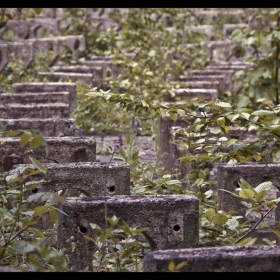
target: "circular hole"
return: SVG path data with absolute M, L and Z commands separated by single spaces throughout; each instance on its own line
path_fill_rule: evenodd
M 81 232 L 84 233 L 88 232 L 87 231 L 87 228 L 85 226 L 81 225 L 80 224 L 80 228 L 79 226 Z
M 180 226 L 178 225 L 174 225 L 173 230 L 175 231 L 179 231 L 180 230 Z
M 237 188 L 241 187 L 239 185 L 239 180 L 235 181 L 233 183 L 236 188 Z
M 115 186 L 113 185 L 108 187 L 108 191 L 112 193 L 113 192 L 115 192 Z
M 33 188 L 31 192 L 33 193 L 37 193 L 38 191 L 38 189 L 36 187 L 34 190 Z

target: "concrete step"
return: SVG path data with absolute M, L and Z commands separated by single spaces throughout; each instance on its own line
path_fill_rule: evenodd
M 108 169 L 108 163 L 96 162 L 68 162 L 66 163 L 44 163 L 43 165 L 47 170 L 46 175 L 43 174 L 29 177 L 30 180 L 45 179 L 45 183 L 39 183 L 37 191 L 43 191 L 56 192 L 64 190 L 70 190 L 81 191 L 84 195 L 93 196 L 99 196 L 104 195 L 104 187 L 106 190 L 106 195 L 110 196 L 115 195 L 130 195 L 130 167 L 128 164 L 121 162 L 112 162 Z M 15 168 L 18 167 L 30 167 L 35 168 L 33 164 L 20 164 L 12 166 Z
M 180 272 L 280 272 L 280 268 L 278 264 L 280 259 L 280 246 L 230 246 L 199 248 L 192 248 L 172 250 L 160 250 L 152 252 L 147 252 L 144 258 L 144 272 L 168 272 L 168 265 L 171 260 L 176 264 L 185 261 L 187 262 L 180 270 Z
M 45 140 L 48 146 L 48 155 L 46 155 L 46 151 L 45 147 L 40 147 L 33 149 L 31 153 L 25 153 L 27 147 L 20 147 L 19 143 L 20 137 L 0 137 L 0 141 L 2 144 L 0 147 L 0 170 L 8 171 L 13 168 L 9 165 L 11 155 L 15 155 L 22 158 L 22 164 L 32 164 L 29 156 L 36 158 L 41 163 L 49 163 L 54 162 L 58 163 L 77 162 L 92 162 L 96 161 L 96 142 L 94 137 L 70 137 L 68 136 L 64 137 L 44 137 Z
M 13 119 L 26 118 L 51 118 L 49 117 L 56 118 L 68 118 L 70 117 L 69 110 L 69 105 L 64 103 L 42 104 L 35 104 L 37 103 L 29 104 L 21 104 L 9 103 L 4 105 L 0 105 L 0 118 L 6 119 L 15 118 Z
M 49 82 L 48 83 L 44 82 L 35 82 L 27 83 L 29 82 L 25 83 L 17 83 L 13 84 L 15 93 L 30 92 L 28 93 L 37 92 L 69 92 L 69 99 L 70 103 L 69 104 L 69 109 L 71 113 L 76 107 L 76 83 L 59 82 L 55 83 Z
M 76 82 L 80 81 L 84 83 L 89 84 L 91 85 L 93 82 L 93 74 L 77 73 L 56 72 L 38 72 L 37 75 L 40 79 L 44 79 L 45 78 L 50 82 L 67 82 L 71 81 L 72 82 Z
M 75 120 L 68 118 L 35 118 L 37 119 L 32 118 L 28 118 L 10 119 L 6 119 L 0 119 L 1 122 L 6 126 L 6 130 L 15 130 L 20 129 L 24 130 L 37 129 L 40 131 L 43 136 L 50 137 L 54 137 L 73 136 L 77 135 L 75 130 L 76 128 Z
M 23 92 L 21 93 L 2 93 L 0 96 L 0 100 L 1 104 L 14 103 L 26 104 L 35 103 L 64 103 L 69 104 L 69 92 L 53 92 L 31 93 Z
M 111 217 L 114 215 L 121 217 L 121 221 L 132 227 L 149 228 L 146 233 L 153 249 L 182 248 L 197 247 L 199 237 L 198 218 L 199 202 L 196 197 L 187 195 L 142 195 L 138 196 L 132 195 L 118 195 L 106 197 L 107 213 L 107 217 Z M 58 229 L 58 248 L 66 248 L 66 252 L 69 256 L 69 267 L 71 271 L 79 271 L 88 266 L 90 270 L 92 266 L 92 259 L 95 249 L 95 245 L 84 237 L 84 235 L 94 237 L 100 234 L 90 227 L 90 223 L 98 224 L 100 227 L 105 228 L 105 204 L 104 197 L 82 197 L 80 198 L 67 198 L 68 205 L 64 205 L 62 209 L 67 215 L 60 215 L 60 221 Z M 72 252 L 71 243 L 67 240 L 73 235 L 73 242 L 79 244 Z M 145 241 L 145 237 L 141 234 L 139 238 Z

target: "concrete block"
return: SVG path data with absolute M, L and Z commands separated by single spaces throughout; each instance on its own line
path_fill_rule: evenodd
M 182 272 L 280 272 L 280 268 L 279 264 L 280 258 L 280 246 L 224 246 L 220 247 L 192 248 L 169 250 L 162 250 L 151 252 L 147 252 L 144 258 L 144 272 L 168 272 L 168 265 L 171 260 L 177 264 L 184 261 L 187 261 L 186 265 L 179 270 Z
M 74 73 L 56 72 L 38 72 L 37 74 L 38 78 L 44 79 L 45 77 L 48 81 L 53 82 L 61 82 L 65 81 L 66 82 L 70 80 L 74 82 L 80 81 L 87 84 L 92 84 L 93 79 L 93 75 L 92 74 L 78 73 Z
M 0 120 L 5 126 L 7 131 L 12 130 L 22 129 L 24 130 L 37 129 L 41 132 L 43 136 L 50 137 L 57 136 L 55 137 L 71 136 L 75 136 L 76 132 L 75 133 L 76 125 L 74 119 L 66 118 L 68 119 L 60 118 L 46 118 L 44 119 L 40 118 L 36 118 L 36 121 L 34 121 L 34 118 L 22 118 L 18 119 L 0 119 Z
M 198 100 L 208 100 L 208 101 L 217 99 L 218 97 L 218 91 L 215 89 L 207 89 L 197 88 L 199 89 L 193 88 L 189 88 L 183 89 L 185 88 L 182 88 L 178 89 L 174 89 L 173 92 L 175 93 L 175 97 L 170 100 L 171 101 L 175 101 L 176 98 L 179 98 L 181 100 L 189 100 L 193 98 L 198 98 Z
M 76 83 L 59 82 L 55 83 L 51 82 L 46 83 L 44 82 L 38 82 L 30 83 L 26 82 L 28 83 L 14 83 L 13 85 L 15 93 L 27 92 L 31 93 L 32 92 L 69 92 L 70 101 L 69 105 L 69 109 L 71 113 L 76 107 Z
M 0 72 L 7 66 L 8 62 L 8 46 L 5 44 L 0 44 Z
M 251 162 L 249 163 L 241 163 L 229 165 L 230 164 L 218 164 L 217 169 L 218 189 L 224 189 L 236 193 L 236 188 L 240 188 L 239 187 L 238 183 L 240 179 L 246 180 L 252 187 L 256 187 L 260 184 L 266 181 L 271 181 L 273 184 L 273 186 L 270 193 L 276 197 L 276 192 L 279 190 L 275 187 L 279 186 L 280 172 L 280 163 L 270 163 L 267 165 L 255 162 Z M 219 191 L 220 205 L 220 209 L 225 211 L 236 210 L 241 215 L 245 215 L 246 209 L 240 202 L 242 200 L 224 191 Z M 272 211 L 270 216 L 275 215 L 275 211 Z
M 221 75 L 193 75 L 185 76 L 181 75 L 178 79 L 182 82 L 187 82 L 185 83 L 191 82 L 202 81 L 202 82 L 206 81 L 215 82 L 215 81 L 219 82 L 219 90 L 222 91 L 228 90 L 229 85 L 226 84 L 225 80 L 225 76 Z
M 183 195 L 148 195 L 144 196 L 124 195 L 106 197 L 107 217 L 111 217 L 115 215 L 131 227 L 149 227 L 147 233 L 155 243 L 156 249 L 181 248 L 198 247 L 198 233 L 199 235 L 198 222 L 199 202 L 197 198 L 193 196 Z M 71 271 L 78 271 L 88 266 L 92 267 L 92 257 L 94 253 L 95 247 L 93 243 L 85 239 L 84 235 L 95 236 L 100 235 L 90 227 L 89 223 L 95 223 L 104 229 L 105 225 L 105 206 L 104 197 L 83 197 L 79 198 L 66 198 L 70 206 L 65 205 L 62 209 L 69 216 L 61 215 L 58 230 L 58 248 L 66 248 L 66 251 L 69 255 L 69 266 Z M 72 236 L 74 237 L 73 242 L 76 242 L 76 248 L 72 253 L 71 243 L 66 241 Z M 141 233 L 140 239 L 144 240 Z
M 43 137 L 47 143 L 48 147 L 48 155 L 47 157 L 45 147 L 40 147 L 33 149 L 31 153 L 25 153 L 27 147 L 20 147 L 19 143 L 20 137 L 4 137 L 0 138 L 2 143 L 0 146 L 0 159 L 3 159 L 4 156 L 14 154 L 22 158 L 24 164 L 33 164 L 29 158 L 31 156 L 37 159 L 41 163 L 49 163 L 54 162 L 58 163 L 77 162 L 91 162 L 96 161 L 96 142 L 94 137 L 66 137 Z M 4 169 L 3 168 L 3 164 L 4 163 L 0 162 L 0 170 Z
M 92 74 L 93 77 L 91 82 L 94 88 L 95 87 L 99 88 L 102 86 L 103 78 L 103 71 L 102 67 L 88 66 L 81 65 L 78 65 L 74 66 L 53 66 L 52 69 L 54 72 L 58 72 L 77 73 Z
M 205 41 L 209 41 L 214 40 L 214 26 L 210 25 L 199 25 L 201 26 L 196 26 L 184 27 L 184 31 L 180 30 L 176 30 L 176 28 L 174 27 L 168 27 L 165 29 L 171 33 L 177 32 L 185 35 L 187 33 L 194 32 L 198 32 L 204 34 L 206 34 L 207 38 L 206 36 Z
M 39 103 L 57 103 L 55 102 L 69 104 L 69 92 L 52 92 L 32 93 L 27 93 L 21 92 L 23 93 L 2 93 L 0 96 L 0 100 L 2 104 L 13 103 L 27 104 L 34 103 L 38 104 Z
M 108 169 L 107 163 L 97 162 L 68 162 L 66 163 L 46 163 L 42 164 L 47 168 L 46 176 L 42 175 L 38 175 L 30 177 L 32 180 L 40 178 L 45 178 L 46 182 L 38 184 L 38 190 L 56 192 L 62 190 L 79 190 L 89 196 L 99 196 L 104 194 L 104 186 L 108 196 L 117 195 L 130 195 L 130 167 L 128 164 L 116 162 L 112 162 Z M 19 165 L 14 165 L 14 167 L 21 166 L 34 167 L 34 164 L 23 164 Z M 84 153 L 78 153 L 77 156 L 81 155 Z M 73 154 L 75 158 L 75 153 L 73 153 Z
M 28 40 L 22 40 L 20 41 L 11 43 L 7 50 L 10 52 L 15 53 L 18 58 L 19 59 L 24 62 L 25 67 L 28 67 L 34 61 L 34 57 L 35 51 L 33 43 Z
M 70 117 L 69 112 L 69 105 L 64 103 L 41 104 L 19 104 L 11 103 L 4 105 L 0 105 L 0 118 L 8 119 L 11 118 L 17 119 L 18 118 L 51 118 L 49 117 L 56 118 L 68 118 Z
M 215 89 L 219 91 L 221 86 L 219 85 L 221 84 L 217 81 L 208 81 L 205 80 L 201 81 L 191 81 L 183 82 L 185 81 L 176 82 L 177 84 L 179 83 L 184 84 L 185 89 L 186 88 L 195 89 Z

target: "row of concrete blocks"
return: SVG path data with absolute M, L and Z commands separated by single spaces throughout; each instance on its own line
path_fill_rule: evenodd
M 26 67 L 30 65 L 34 61 L 35 53 L 38 52 L 43 52 L 52 51 L 57 52 L 64 47 L 68 47 L 73 53 L 73 58 L 79 57 L 85 50 L 85 41 L 83 35 L 75 35 L 71 36 L 60 36 L 47 38 L 35 39 L 28 39 L 15 42 L 7 44 L 0 44 L 0 72 L 4 70 L 7 65 L 9 61 L 9 53 L 15 53 L 18 58 L 24 62 Z
M 70 66 L 53 66 L 51 72 L 38 72 L 38 77 L 42 79 L 46 78 L 49 82 L 68 81 L 70 80 L 76 82 L 81 81 L 94 87 L 105 89 L 103 82 L 105 78 L 113 76 L 118 76 L 121 72 L 123 68 L 115 66 L 110 59 L 106 58 L 98 59 L 95 58 L 87 61 L 72 61 Z M 225 70 L 231 71 L 245 69 L 251 64 L 244 64 L 233 65 L 229 67 L 228 65 L 211 65 L 207 66 L 207 69 L 209 77 L 206 77 L 206 73 L 198 71 L 194 71 L 191 76 L 181 76 L 179 81 L 187 83 L 187 88 L 199 88 L 216 89 L 220 91 L 230 90 L 232 86 L 231 77 L 232 73 L 224 71 L 222 74 L 227 77 L 221 77 L 221 73 L 217 73 L 220 71 Z M 228 46 L 232 43 L 222 41 L 224 42 L 209 42 L 212 44 L 204 43 L 207 47 L 210 57 L 216 56 L 214 55 L 215 50 L 220 48 L 225 53 L 221 56 L 224 59 L 232 54 L 229 52 L 233 50 Z M 202 74 L 205 77 L 201 77 Z
M 183 261 L 188 261 L 188 265 L 182 271 L 278 271 L 274 262 L 277 257 L 274 250 L 278 252 L 280 247 L 257 246 L 212 248 L 199 248 L 199 202 L 196 197 L 189 195 L 161 195 L 137 196 L 129 194 L 129 165 L 114 163 L 109 169 L 106 163 L 73 163 L 64 165 L 44 164 L 49 168 L 47 172 L 47 182 L 40 186 L 42 190 L 55 191 L 66 189 L 77 189 L 78 180 L 82 180 L 83 186 L 82 190 L 87 196 L 66 198 L 68 203 L 61 208 L 68 215 L 61 215 L 57 235 L 57 248 L 65 248 L 69 258 L 69 266 L 72 271 L 79 271 L 92 266 L 92 257 L 95 251 L 95 245 L 85 238 L 85 234 L 95 238 L 98 234 L 89 224 L 94 223 L 105 228 L 105 204 L 108 218 L 114 215 L 121 218 L 121 222 L 124 222 L 133 227 L 149 227 L 147 233 L 154 247 L 154 251 L 146 253 L 144 265 L 146 271 L 156 271 L 167 270 L 167 264 L 172 260 L 176 262 Z M 229 165 L 218 165 L 220 180 L 219 187 L 234 192 L 236 187 L 236 182 L 241 179 L 247 180 L 252 186 L 270 180 L 275 184 L 279 180 L 278 176 L 280 168 L 280 164 L 271 164 L 267 167 L 263 164 L 245 164 Z M 235 210 L 240 214 L 244 214 L 244 210 L 238 200 L 229 195 L 220 196 L 221 202 L 220 209 L 226 211 Z M 273 233 L 261 230 L 257 230 L 253 237 L 258 237 L 261 244 L 261 237 L 276 241 L 279 246 L 279 241 Z M 250 259 L 252 249 L 256 258 L 255 263 L 264 262 L 264 258 L 270 260 L 265 266 L 254 266 Z M 209 265 L 199 266 L 200 262 L 209 256 Z M 71 242 L 76 242 L 76 249 L 72 252 Z M 233 253 L 236 259 L 236 265 L 232 266 Z M 144 236 L 137 236 L 138 240 L 145 241 Z M 104 169 L 108 169 L 108 177 L 104 176 Z M 279 218 L 279 208 L 274 217 Z M 195 262 L 195 266 L 189 266 L 189 262 Z M 108 192 L 105 202 L 104 191 Z M 126 190 L 127 194 L 123 194 Z
M 90 228 L 89 223 L 92 222 L 102 225 L 101 217 L 104 211 L 98 214 L 99 220 L 95 217 L 88 218 L 89 213 L 95 212 L 96 207 L 104 204 L 104 197 L 98 197 L 104 194 L 104 190 L 101 186 L 106 186 L 108 201 L 113 201 L 111 205 L 107 204 L 110 209 L 114 209 L 110 213 L 120 215 L 126 222 L 131 220 L 131 208 L 135 209 L 135 202 L 140 198 L 131 196 L 127 197 L 123 193 L 127 190 L 129 196 L 129 179 L 124 185 L 124 180 L 115 181 L 117 179 L 129 178 L 129 167 L 126 165 L 126 172 L 124 166 L 117 164 L 120 168 L 118 171 L 115 165 L 111 167 L 115 174 L 108 176 L 106 181 L 103 170 L 107 168 L 107 164 L 91 163 L 53 164 L 48 163 L 44 165 L 48 167 L 47 182 L 40 185 L 41 190 L 55 191 L 72 188 L 83 192 L 89 197 L 80 198 L 71 198 L 67 200 L 73 206 L 68 209 L 63 209 L 72 218 L 62 218 L 58 232 L 58 245 L 66 248 L 70 256 L 70 264 L 71 270 L 76 271 L 83 269 L 85 264 L 91 265 L 91 259 L 93 252 L 92 244 L 84 239 L 83 235 L 91 233 L 95 234 Z M 151 197 L 149 196 L 146 203 L 140 202 L 144 204 L 142 210 L 144 213 L 140 222 L 138 221 L 139 227 L 154 226 L 154 231 L 147 232 L 152 237 L 156 244 L 158 249 L 164 249 L 167 254 L 170 252 L 165 249 L 172 248 L 197 247 L 198 241 L 198 216 L 191 211 L 183 213 L 184 219 L 179 219 L 178 216 L 182 215 L 181 211 L 171 214 L 178 219 L 163 224 L 169 225 L 172 230 L 169 229 L 173 238 L 171 243 L 166 235 L 156 230 L 156 226 L 159 222 L 155 222 L 155 217 L 148 213 L 146 209 L 150 209 L 155 202 L 150 202 Z M 78 243 L 78 249 L 70 254 L 71 249 L 68 242 L 72 235 Z M 192 201 L 193 208 L 198 209 L 198 203 L 193 197 L 183 196 L 187 200 L 183 202 L 185 203 Z M 163 203 L 164 209 L 168 209 L 168 202 L 172 201 L 171 197 L 167 196 L 163 196 Z M 209 253 L 208 247 L 204 249 L 199 249 L 199 252 Z M 243 270 L 248 271 L 250 268 L 238 268 L 237 271 Z M 76 175 L 77 180 L 72 180 L 73 171 Z M 146 222 L 147 217 L 151 217 L 150 224 Z M 111 200 L 111 195 L 120 193 Z M 122 208 L 127 215 L 117 210 Z M 93 203 L 88 201 L 98 201 L 98 203 Z M 78 219 L 76 213 L 81 213 Z M 159 228 L 164 229 L 161 223 Z M 157 195 L 156 200 L 161 200 Z M 88 198 L 93 195 L 97 197 Z M 150 252 L 146 258 L 151 256 Z M 82 203 L 85 200 L 88 204 Z M 207 268 L 211 271 L 214 268 Z M 119 195 L 124 195 L 122 199 Z M 179 196 L 175 196 L 178 201 Z M 178 207 L 177 202 L 176 203 L 176 210 Z M 85 208 L 85 212 L 80 210 Z M 159 214 L 154 214 L 158 218 Z M 69 231 L 69 226 L 73 231 Z M 127 200 L 131 203 L 126 204 Z M 168 211 L 164 213 L 169 213 L 172 211 Z M 182 230 L 182 221 L 184 231 Z M 91 171 L 95 168 L 95 172 Z M 123 170 L 123 174 L 119 171 Z M 96 178 L 93 174 L 97 174 Z M 192 250 L 189 254 L 193 254 Z M 175 240 L 180 242 L 175 243 Z

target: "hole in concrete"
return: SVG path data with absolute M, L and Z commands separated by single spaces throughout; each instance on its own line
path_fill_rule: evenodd
M 174 225 L 173 230 L 175 231 L 179 231 L 180 229 L 180 225 Z
M 37 193 L 38 191 L 37 187 L 36 189 L 35 187 L 34 190 L 33 188 L 31 192 L 33 193 Z
M 111 186 L 110 186 L 107 188 L 109 192 L 113 193 L 114 191 L 115 193 L 115 186 L 113 185 Z
M 80 42 L 77 38 L 74 43 L 74 47 L 73 45 L 74 50 L 77 50 L 79 48 Z
M 87 228 L 85 226 L 81 225 L 80 224 L 80 228 L 79 226 L 81 232 L 84 233 L 88 232 L 87 231 Z
M 239 188 L 240 187 L 239 184 L 239 180 L 235 181 L 234 180 L 233 184 L 235 188 Z

